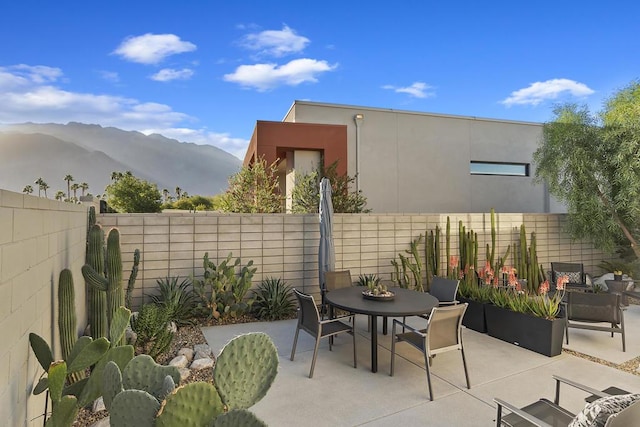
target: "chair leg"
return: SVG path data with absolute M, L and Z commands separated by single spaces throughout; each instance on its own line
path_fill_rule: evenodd
M 426 352 L 425 351 L 424 355 L 426 371 L 429 395 L 430 400 L 433 401 L 434 399 L 431 382 L 430 369 L 431 358 L 428 356 Z
M 321 337 L 320 332 L 320 330 L 316 338 L 316 342 L 315 344 L 313 357 L 309 375 L 309 378 L 312 378 L 313 376 L 316 360 L 320 342 Z
M 467 366 L 465 355 L 463 347 L 461 347 L 461 352 L 463 364 L 464 369 L 467 388 L 470 389 L 470 383 Z
M 353 345 L 354 363 L 354 368 L 357 368 L 357 363 L 356 346 L 356 342 L 355 323 L 355 316 L 353 319 L 353 325 L 354 327 L 351 332 L 353 336 Z
M 622 340 L 623 352 L 626 352 L 625 333 L 624 320 L 624 316 L 622 312 L 621 314 L 621 324 L 620 324 Z
M 390 376 L 393 376 L 394 374 L 395 351 L 396 339 L 396 324 L 394 320 L 392 328 L 392 334 L 391 353 L 390 372 Z
M 569 322 L 568 318 L 565 318 L 565 336 L 566 344 L 569 344 L 569 338 L 568 334 L 569 328 Z
M 294 357 L 297 344 L 298 337 L 300 329 L 301 328 L 297 327 L 296 330 L 291 354 L 290 359 L 292 362 L 294 359 Z

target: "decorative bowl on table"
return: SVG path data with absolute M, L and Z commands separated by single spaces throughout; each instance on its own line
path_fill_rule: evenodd
M 366 290 L 362 292 L 363 298 L 371 300 L 380 301 L 391 301 L 395 298 L 395 293 L 388 291 L 381 293 L 380 292 L 376 293 L 370 290 Z

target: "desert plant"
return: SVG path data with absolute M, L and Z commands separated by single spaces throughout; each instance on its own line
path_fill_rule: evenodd
M 180 281 L 180 276 L 168 277 L 156 279 L 159 291 L 159 295 L 151 295 L 152 302 L 159 306 L 165 307 L 168 313 L 169 320 L 174 322 L 178 325 L 187 325 L 193 323 L 194 309 L 196 301 L 196 297 L 192 290 L 192 281 L 188 278 L 184 278 Z
M 253 312 L 259 319 L 266 320 L 274 320 L 287 319 L 293 316 L 296 311 L 296 305 L 292 297 L 292 288 L 286 282 L 279 278 L 268 277 L 262 281 L 254 292 Z
M 210 260 L 207 252 L 204 256 L 203 263 L 204 272 L 202 279 L 193 279 L 194 291 L 201 301 L 198 308 L 210 317 L 216 319 L 223 317 L 239 317 L 250 311 L 253 299 L 245 299 L 246 295 L 251 287 L 251 280 L 257 269 L 252 267 L 253 261 L 249 261 L 246 266 L 240 267 L 241 262 L 240 258 L 236 258 L 232 265 L 232 252 L 224 260 L 217 265 Z M 236 268 L 241 269 L 237 274 Z
M 375 274 L 360 274 L 356 282 L 356 285 L 359 286 L 369 287 L 372 283 L 377 285 L 380 281 L 379 277 Z
M 251 333 L 238 336 L 225 345 L 217 359 L 213 372 L 213 385 L 203 382 L 194 382 L 181 387 L 175 388 L 176 379 L 170 373 L 143 356 L 137 356 L 122 370 L 111 364 L 104 374 L 105 389 L 110 390 L 104 401 L 108 403 L 111 426 L 135 425 L 144 426 L 207 425 L 240 425 L 250 427 L 267 426 L 247 409 L 263 398 L 273 382 L 277 373 L 278 361 L 277 350 L 270 338 L 264 333 Z
M 173 333 L 169 328 L 170 319 L 169 318 L 169 310 L 165 307 L 151 303 L 143 305 L 137 315 L 132 316 L 131 321 L 131 326 L 133 330 L 137 334 L 136 345 L 143 353 L 150 355 L 154 359 L 168 348 L 173 338 Z

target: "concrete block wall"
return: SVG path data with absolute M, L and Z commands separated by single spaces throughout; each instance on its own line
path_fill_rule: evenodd
M 2 337 L 0 348 L 0 424 L 9 426 L 42 425 L 45 402 L 45 393 L 35 397 L 30 393 L 43 371 L 30 348 L 28 338 L 30 331 L 39 334 L 52 346 L 56 356 L 60 357 L 59 336 L 57 329 L 57 289 L 59 273 L 63 268 L 69 268 L 73 271 L 79 330 L 86 325 L 84 281 L 79 270 L 84 263 L 87 216 L 87 207 L 0 190 L 0 333 Z
M 141 263 L 134 295 L 135 305 L 149 301 L 148 295 L 156 293 L 156 279 L 168 276 L 200 276 L 202 272 L 202 261 L 205 251 L 216 264 L 225 259 L 229 253 L 241 258 L 243 265 L 252 259 L 257 270 L 254 280 L 254 287 L 264 278 L 271 276 L 282 278 L 291 285 L 319 295 L 317 263 L 319 235 L 318 215 L 275 214 L 253 215 L 248 214 L 186 213 L 171 213 L 158 214 L 102 214 L 98 219 L 107 232 L 112 226 L 120 229 L 125 274 L 131 267 L 135 248 L 141 249 Z M 480 251 L 479 263 L 484 261 L 485 245 L 491 241 L 491 227 L 490 214 L 453 214 L 336 214 L 334 218 L 334 240 L 336 255 L 336 269 L 350 269 L 354 280 L 361 274 L 375 273 L 384 279 L 390 279 L 393 268 L 390 261 L 410 247 L 411 240 L 439 226 L 442 230 L 442 246 L 441 265 L 445 268 L 447 262 L 444 247 L 444 235 L 448 215 L 451 223 L 451 254 L 458 254 L 458 224 L 461 220 L 467 231 L 471 229 L 478 234 Z M 509 214 L 496 214 L 497 239 L 497 256 L 503 256 L 508 246 L 519 240 L 519 225 L 525 224 L 528 243 L 532 231 L 536 231 L 539 261 L 545 269 L 550 269 L 550 262 L 582 262 L 589 273 L 600 274 L 597 264 L 612 256 L 594 248 L 588 243 L 574 242 L 562 230 L 566 216 L 556 214 Z M 424 257 L 424 243 L 419 251 Z

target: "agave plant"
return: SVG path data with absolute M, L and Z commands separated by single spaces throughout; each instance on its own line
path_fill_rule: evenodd
M 196 297 L 191 289 L 192 283 L 188 277 L 181 280 L 179 275 L 174 277 L 167 277 L 156 280 L 160 292 L 159 295 L 150 295 L 153 303 L 166 309 L 170 321 L 174 321 L 178 325 L 187 325 L 193 323 L 195 300 Z
M 296 306 L 292 297 L 292 289 L 282 279 L 270 277 L 263 280 L 254 292 L 255 296 L 255 301 L 253 305 L 253 312 L 259 318 L 265 320 L 278 320 L 292 317 L 296 311 Z

